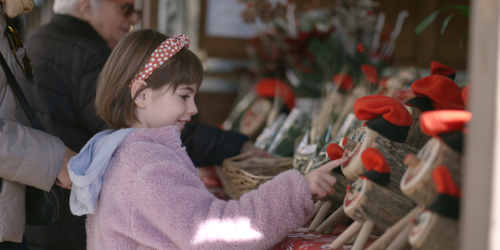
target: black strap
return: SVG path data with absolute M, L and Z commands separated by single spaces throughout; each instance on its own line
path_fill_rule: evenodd
M 36 117 L 27 100 L 20 86 L 11 70 L 1 52 L 0 53 L 0 63 L 3 69 L 6 76 L 7 80 L 12 88 L 14 93 L 16 96 L 28 119 L 32 127 L 33 128 L 42 131 L 44 131 L 40 123 Z

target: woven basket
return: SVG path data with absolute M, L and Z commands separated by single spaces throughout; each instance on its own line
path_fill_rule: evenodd
M 248 152 L 225 160 L 222 165 L 222 167 L 216 167 L 217 174 L 218 174 L 224 187 L 225 192 L 233 199 L 239 199 L 241 195 L 252 190 L 257 189 L 259 185 L 273 178 L 280 173 L 293 168 L 293 158 L 290 157 L 286 158 L 252 158 L 241 161 L 237 161 L 249 155 Z

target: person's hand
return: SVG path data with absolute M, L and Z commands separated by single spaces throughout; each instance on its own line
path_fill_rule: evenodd
M 331 161 L 305 175 L 306 181 L 309 187 L 314 199 L 320 199 L 328 195 L 333 195 L 335 191 L 333 187 L 337 181 L 335 177 L 331 176 L 329 173 L 335 168 L 346 162 L 349 158 L 345 157 L 332 161 Z
M 251 155 L 245 158 L 257 157 L 266 158 L 274 158 L 274 156 L 261 149 L 254 146 L 251 142 L 248 141 L 244 143 L 241 149 L 241 154 L 248 152 L 251 152 Z
M 62 187 L 67 189 L 71 189 L 72 185 L 72 182 L 69 176 L 68 168 L 68 164 L 71 158 L 77 154 L 65 146 L 65 154 L 61 170 L 58 176 L 57 177 L 55 184 Z

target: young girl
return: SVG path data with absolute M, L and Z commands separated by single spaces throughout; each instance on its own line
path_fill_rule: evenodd
M 127 35 L 117 46 L 108 60 L 100 76 L 97 88 L 96 107 L 98 114 L 117 130 L 107 130 L 93 137 L 69 165 L 73 187 L 71 195 L 71 208 L 75 215 L 89 214 L 86 225 L 89 249 L 266 249 L 281 241 L 287 233 L 301 226 L 309 215 L 314 212 L 313 196 L 318 199 L 334 192 L 332 188 L 336 180 L 327 173 L 347 159 L 333 161 L 305 176 L 294 170 L 284 172 L 255 190 L 244 195 L 239 200 L 223 201 L 208 192 L 199 178 L 195 168 L 181 143 L 179 132 L 197 111 L 194 96 L 202 81 L 203 67 L 198 58 L 188 49 L 189 41 L 183 34 L 169 37 L 152 30 L 140 30 Z

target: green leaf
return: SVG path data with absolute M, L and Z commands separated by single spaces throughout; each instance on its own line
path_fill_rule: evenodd
M 462 48 L 463 50 L 463 43 L 462 45 L 463 40 L 467 38 L 468 36 L 468 34 L 464 34 L 466 35 L 462 36 L 462 39 L 461 37 L 459 44 L 461 49 Z
M 416 34 L 420 34 L 424 30 L 432 23 L 439 13 L 440 11 L 441 13 L 442 9 L 439 10 L 434 12 L 427 17 L 416 27 L 415 32 Z
M 455 14 L 452 14 L 448 16 L 443 22 L 441 29 L 441 34 L 443 35 L 445 30 L 447 27 L 449 23 L 449 22 L 451 19 Z
M 467 16 L 469 15 L 469 7 L 465 5 L 450 5 L 439 9 L 432 13 L 428 16 L 416 27 L 415 32 L 416 34 L 420 34 L 424 30 L 432 23 L 439 13 L 446 9 L 450 9 L 454 8 L 460 11 L 459 12 L 459 13 Z

